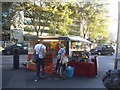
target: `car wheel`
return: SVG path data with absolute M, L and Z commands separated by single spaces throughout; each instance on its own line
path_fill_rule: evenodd
M 13 53 L 11 51 L 7 51 L 6 50 L 5 54 L 9 55 Z
M 101 55 L 101 52 L 98 52 L 98 55 Z

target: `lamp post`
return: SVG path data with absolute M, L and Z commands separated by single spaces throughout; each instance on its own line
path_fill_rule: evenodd
M 120 37 L 119 39 L 120 35 L 120 2 L 118 2 L 118 26 L 117 39 L 117 44 L 116 51 L 115 64 L 114 69 L 120 69 Z

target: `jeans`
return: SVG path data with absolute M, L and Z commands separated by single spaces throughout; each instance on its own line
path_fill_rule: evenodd
M 40 69 L 40 65 L 42 65 L 42 76 L 44 76 L 44 59 L 42 58 L 38 58 L 37 62 L 36 63 L 36 77 L 39 78 Z

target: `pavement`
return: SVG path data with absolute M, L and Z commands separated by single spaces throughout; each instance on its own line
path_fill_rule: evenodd
M 3 66 L 2 71 L 2 88 L 104 88 L 105 90 L 104 84 L 103 86 L 102 78 L 105 73 L 105 71 L 101 70 L 99 70 L 99 72 L 97 76 L 91 78 L 89 77 L 75 76 L 71 78 L 66 78 L 65 80 L 59 79 L 55 79 L 57 78 L 53 75 L 47 75 L 46 73 L 46 77 L 36 82 L 34 81 L 35 79 L 35 71 L 32 71 L 27 69 L 22 65 L 20 63 L 20 65 L 19 69 L 13 69 L 13 66 L 11 65 L 6 66 L 8 67 L 4 66 L 6 67 Z

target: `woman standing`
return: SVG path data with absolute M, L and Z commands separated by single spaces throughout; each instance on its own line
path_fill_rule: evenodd
M 64 57 L 66 52 L 64 48 L 64 45 L 61 43 L 58 44 L 59 49 L 57 59 L 56 70 L 58 75 L 64 79 L 65 79 L 65 74 L 64 76 L 66 68 L 65 64 L 62 64 L 61 59 L 62 61 L 62 57 Z

